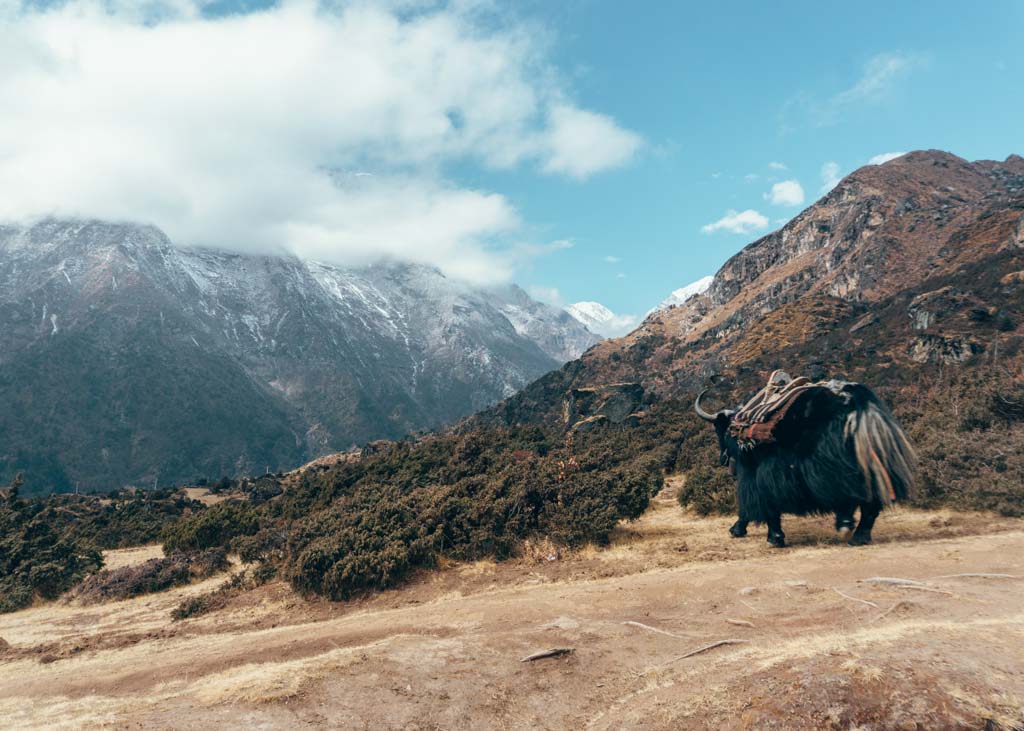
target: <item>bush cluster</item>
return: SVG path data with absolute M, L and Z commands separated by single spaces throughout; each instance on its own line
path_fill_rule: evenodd
M 227 547 L 235 537 L 255 534 L 259 529 L 259 515 L 257 509 L 247 502 L 235 500 L 227 500 L 209 507 L 204 510 L 188 515 L 167 526 L 163 532 L 163 545 L 166 553 L 178 551 L 199 551 L 216 547 Z
M 195 553 L 176 552 L 162 558 L 153 558 L 139 565 L 122 567 L 114 570 L 104 570 L 90 576 L 76 586 L 68 598 L 88 604 L 112 600 L 121 600 L 149 593 L 154 593 L 213 575 L 228 568 L 227 552 L 222 548 L 213 548 Z
M 99 552 L 89 544 L 62 535 L 51 523 L 36 501 L 21 499 L 14 490 L 0 498 L 0 613 L 14 611 L 30 605 L 36 598 L 54 599 L 86 576 L 102 567 L 103 561 Z
M 393 586 L 419 568 L 433 566 L 441 555 L 465 561 L 486 556 L 502 559 L 512 555 L 522 540 L 537 533 L 569 546 L 590 542 L 604 543 L 618 520 L 638 518 L 662 483 L 661 470 L 665 455 L 650 454 L 629 447 L 629 430 L 588 433 L 585 446 L 537 428 L 475 431 L 470 434 L 435 436 L 416 444 L 402 444 L 357 463 L 342 464 L 319 474 L 308 474 L 273 506 L 281 516 L 293 516 L 283 553 L 283 571 L 297 590 L 342 599 L 366 590 Z

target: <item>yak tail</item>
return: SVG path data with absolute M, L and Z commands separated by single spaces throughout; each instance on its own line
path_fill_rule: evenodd
M 851 384 L 844 389 L 851 394 L 855 408 L 848 416 L 844 430 L 845 437 L 852 442 L 858 464 L 865 478 L 869 494 L 873 491 L 882 505 L 888 506 L 897 501 L 906 499 L 912 487 L 916 468 L 916 455 L 907 437 L 889 410 L 871 390 L 861 384 Z

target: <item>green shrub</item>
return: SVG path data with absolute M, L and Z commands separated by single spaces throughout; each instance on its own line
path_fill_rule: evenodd
M 35 501 L 23 500 L 15 496 L 0 501 L 0 612 L 14 611 L 29 605 L 36 597 L 49 600 L 57 597 L 89 574 L 100 569 L 103 563 L 101 555 L 91 546 L 60 536 L 48 522 Z
M 735 481 L 724 467 L 701 464 L 686 474 L 685 481 L 678 491 L 677 498 L 682 506 L 691 508 L 700 515 L 735 513 L 737 511 Z
M 167 554 L 176 551 L 196 551 L 216 547 L 227 547 L 232 539 L 238 536 L 255 534 L 259 528 L 259 516 L 257 510 L 247 502 L 229 500 L 214 505 L 206 509 L 183 518 L 166 528 L 163 535 L 164 550 Z
M 673 450 L 660 444 L 648 452 L 637 449 L 641 429 L 623 429 L 561 442 L 540 428 L 520 430 L 500 429 L 430 438 L 417 445 L 399 445 L 356 464 L 342 464 L 323 473 L 305 475 L 298 486 L 286 492 L 276 509 L 283 515 L 307 515 L 292 521 L 282 562 L 286 575 L 297 590 L 343 599 L 364 591 L 394 586 L 418 569 L 435 565 L 441 554 L 461 561 L 490 556 L 501 560 L 513 554 L 525 538 L 541 534 L 563 544 L 604 543 L 619 520 L 638 518 L 662 483 L 661 471 Z M 253 550 L 252 556 L 265 555 L 265 551 Z

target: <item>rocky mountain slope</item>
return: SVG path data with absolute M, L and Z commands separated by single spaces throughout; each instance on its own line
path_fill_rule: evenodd
M 398 263 L 344 269 L 287 256 L 247 256 L 218 251 L 180 250 L 153 227 L 86 221 L 50 220 L 28 228 L 0 227 L 0 424 L 0 480 L 25 470 L 29 488 L 114 487 L 129 483 L 171 483 L 206 476 L 289 468 L 308 458 L 379 438 L 396 438 L 418 429 L 436 427 L 493 404 L 600 340 L 565 313 L 533 301 L 516 287 L 482 291 L 448 279 L 435 269 Z
M 723 265 L 706 291 L 678 305 L 651 313 L 641 326 L 623 338 L 609 340 L 479 418 L 489 423 L 563 422 L 574 390 L 624 382 L 641 383 L 648 401 L 653 398 L 691 398 L 713 373 L 728 376 L 735 389 L 719 388 L 721 398 L 735 398 L 756 385 L 775 367 L 816 377 L 828 374 L 866 380 L 898 403 L 924 398 L 922 389 L 956 373 L 1003 374 L 1011 391 L 1020 386 L 1024 315 L 1024 158 L 1013 154 L 1003 161 L 968 161 L 942 151 L 918 151 L 880 165 L 862 167 L 779 230 L 754 241 Z M 1022 407 L 1010 398 L 1003 410 Z

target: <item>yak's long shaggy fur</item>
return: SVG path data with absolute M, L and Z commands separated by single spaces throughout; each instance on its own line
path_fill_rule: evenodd
M 866 481 L 883 505 L 891 505 L 894 501 L 907 499 L 916 467 L 916 455 L 905 434 L 883 403 L 867 388 L 859 384 L 854 384 L 849 388 L 857 408 L 849 413 L 844 430 L 844 438 L 853 444 L 857 462 Z
M 776 427 L 774 442 L 758 444 L 751 449 L 742 449 L 739 442 L 728 432 L 733 411 L 723 411 L 710 415 L 697 411 L 716 426 L 723 464 L 731 465 L 737 480 L 737 498 L 740 519 L 732 535 L 745 536 L 747 522 L 769 523 L 769 542 L 784 545 L 779 519 L 782 513 L 798 515 L 836 513 L 838 527 L 852 527 L 852 517 L 857 507 L 861 507 L 861 522 L 855 542 L 868 543 L 875 516 L 885 507 L 907 497 L 912 487 L 915 464 L 913 448 L 889 410 L 868 387 L 845 383 L 838 395 L 822 387 L 800 396 Z

